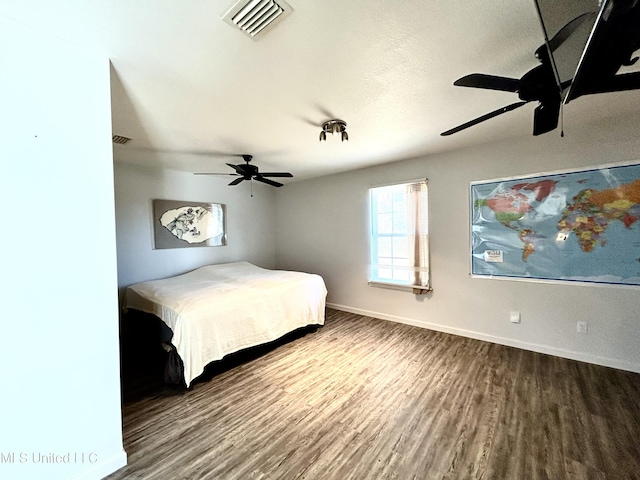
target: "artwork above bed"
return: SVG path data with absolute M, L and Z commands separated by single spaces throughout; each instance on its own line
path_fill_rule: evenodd
M 225 221 L 225 209 L 223 204 L 192 202 L 155 199 L 153 204 L 154 245 L 156 249 L 213 246 L 221 246 L 226 244 Z

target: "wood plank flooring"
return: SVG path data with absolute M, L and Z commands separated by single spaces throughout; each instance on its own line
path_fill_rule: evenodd
M 161 370 L 151 365 L 123 372 L 123 409 L 124 439 L 129 465 L 107 478 L 111 480 L 176 479 L 259 480 L 304 479 L 309 480 L 524 479 L 640 479 L 640 375 L 332 310 L 327 310 L 326 326 L 280 346 L 259 349 L 214 365 L 190 391 L 161 384 Z

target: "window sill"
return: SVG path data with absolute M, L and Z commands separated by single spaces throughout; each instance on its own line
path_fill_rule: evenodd
M 426 287 L 417 285 L 409 285 L 403 284 L 389 283 L 377 281 L 369 281 L 368 285 L 373 287 L 384 288 L 401 291 L 413 292 L 415 294 L 420 295 L 429 293 L 433 291 L 430 287 Z

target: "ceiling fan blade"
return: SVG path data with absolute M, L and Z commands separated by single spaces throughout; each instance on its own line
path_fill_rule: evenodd
M 236 185 L 244 181 L 244 177 L 240 177 L 227 184 L 230 186 Z
M 631 72 L 633 73 L 619 74 L 614 76 L 607 80 L 590 85 L 583 89 L 583 95 L 590 94 L 624 91 L 640 89 L 640 72 Z
M 290 173 L 286 172 L 268 172 L 266 173 L 260 172 L 260 176 L 263 177 L 285 177 L 290 178 L 294 176 Z
M 511 111 L 524 105 L 529 102 L 521 101 L 506 106 L 491 112 L 475 119 L 458 126 L 445 132 L 441 133 L 441 136 L 447 136 L 453 134 L 480 123 L 490 119 L 507 112 Z
M 558 31 L 554 37 L 549 40 L 548 44 L 551 51 L 556 50 L 565 40 L 571 36 L 579 26 L 589 18 L 591 17 L 595 20 L 596 14 L 595 12 L 588 12 L 578 16 L 565 25 Z
M 258 175 L 254 177 L 254 180 L 270 185 L 275 187 L 279 187 L 283 186 L 283 184 L 278 182 L 273 181 L 262 177 L 262 175 Z
M 496 90 L 512 92 L 516 92 L 520 89 L 521 83 L 519 79 L 484 74 L 474 73 L 462 77 L 454 82 L 454 86 L 461 86 Z
M 557 102 L 542 103 L 535 109 L 534 118 L 533 135 L 535 136 L 543 134 L 553 130 L 558 126 L 560 108 L 561 104 L 559 98 Z
M 206 172 L 195 172 L 192 174 L 197 175 L 202 175 L 221 176 L 238 176 L 238 174 L 234 173 L 226 173 Z
M 240 165 L 235 165 L 230 163 L 226 163 L 226 165 L 232 168 L 239 174 L 244 174 L 244 169 L 245 165 L 239 164 Z

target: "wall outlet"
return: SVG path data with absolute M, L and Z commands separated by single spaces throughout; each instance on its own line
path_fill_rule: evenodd
M 520 318 L 521 320 L 520 313 L 520 312 L 515 311 L 511 311 L 510 314 L 510 321 L 513 323 L 520 323 Z
M 577 323 L 577 331 L 580 333 L 587 334 L 588 332 L 588 324 L 587 322 L 579 321 Z

